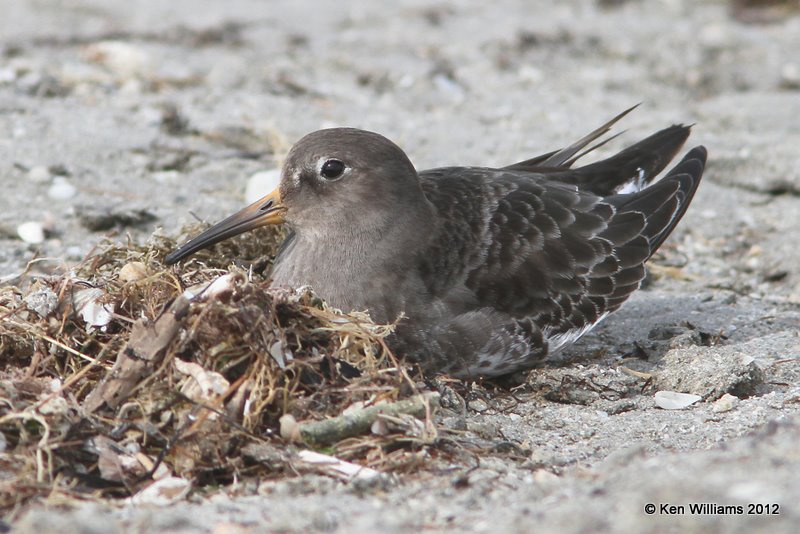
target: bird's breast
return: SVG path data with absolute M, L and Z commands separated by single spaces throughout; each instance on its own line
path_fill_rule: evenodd
M 415 271 L 397 252 L 390 254 L 378 246 L 354 246 L 351 240 L 346 244 L 328 241 L 308 240 L 298 236 L 282 252 L 276 259 L 271 275 L 273 287 L 295 288 L 309 286 L 330 305 L 344 311 L 369 311 L 373 320 L 377 322 L 386 322 L 395 320 L 399 314 L 404 313 L 408 303 L 419 291 L 421 283 L 416 280 Z

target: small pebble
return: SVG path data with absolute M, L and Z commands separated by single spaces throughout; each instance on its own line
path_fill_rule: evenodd
M 292 415 L 288 413 L 280 417 L 279 421 L 280 427 L 280 434 L 283 439 L 290 441 L 299 441 L 301 440 L 299 423 L 296 420 Z
M 53 179 L 53 183 L 48 190 L 48 195 L 51 199 L 58 200 L 66 200 L 75 196 L 77 190 L 66 178 L 58 176 Z
M 76 260 L 81 259 L 84 255 L 84 253 L 80 246 L 71 246 L 67 248 L 65 253 L 67 258 L 71 260 Z
M 739 398 L 733 395 L 726 393 L 716 401 L 712 404 L 712 411 L 716 413 L 721 413 L 729 411 L 735 408 L 739 404 L 740 400 Z
M 475 399 L 468 402 L 468 407 L 472 410 L 479 413 L 486 411 L 489 407 L 487 403 L 481 399 Z
M 141 280 L 148 276 L 147 268 L 144 263 L 136 261 L 125 264 L 119 271 L 119 277 L 120 281 L 129 283 Z
M 47 166 L 40 165 L 29 168 L 27 175 L 29 180 L 38 183 L 43 183 L 49 181 L 51 177 L 51 173 Z
M 58 297 L 53 290 L 48 287 L 44 287 L 25 296 L 24 301 L 28 308 L 34 311 L 41 317 L 45 317 L 54 311 L 58 306 Z
M 657 391 L 654 396 L 656 406 L 666 410 L 677 410 L 684 409 L 688 407 L 702 399 L 702 397 L 698 395 L 688 394 L 671 391 Z
M 35 221 L 28 221 L 17 226 L 17 234 L 24 242 L 34 244 L 42 244 L 45 240 L 45 232 L 42 223 Z
M 714 49 L 719 49 L 725 47 L 731 39 L 728 31 L 725 26 L 718 24 L 711 24 L 702 28 L 697 37 L 698 40 L 703 46 Z
M 150 176 L 152 179 L 158 183 L 174 183 L 179 180 L 181 175 L 179 171 L 171 170 L 167 171 L 159 171 L 151 173 Z
M 800 66 L 795 63 L 786 63 L 781 69 L 781 79 L 780 83 L 782 88 L 789 89 L 800 89 Z
M 141 48 L 129 43 L 120 41 L 102 41 L 87 46 L 84 50 L 84 57 L 88 60 L 102 65 L 110 71 L 123 79 L 129 79 L 147 74 L 150 68 L 150 62 L 147 53 Z
M 0 70 L 0 84 L 4 84 L 11 83 L 15 81 L 17 77 L 17 73 L 15 69 L 10 67 L 2 67 Z

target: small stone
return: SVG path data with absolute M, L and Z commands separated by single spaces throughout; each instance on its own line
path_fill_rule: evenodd
M 656 406 L 666 410 L 680 410 L 688 407 L 702 399 L 702 397 L 698 395 L 689 394 L 670 391 L 657 391 L 654 396 Z
M 299 424 L 293 416 L 287 413 L 280 417 L 279 421 L 280 427 L 280 434 L 283 439 L 290 441 L 300 441 L 301 439 Z
M 726 27 L 720 24 L 711 24 L 702 28 L 697 37 L 699 42 L 706 47 L 713 49 L 719 49 L 725 47 L 730 40 L 729 32 L 727 31 Z
M 476 434 L 481 438 L 489 440 L 495 439 L 501 434 L 497 425 L 487 421 L 473 420 L 467 420 L 467 430 Z
M 786 63 L 781 69 L 781 75 L 780 84 L 783 89 L 800 89 L 800 66 L 795 63 Z
M 15 69 L 10 67 L 0 67 L 0 84 L 6 84 L 11 83 L 15 81 L 17 77 L 17 73 Z
M 662 390 L 688 392 L 699 395 L 709 402 L 713 401 L 728 393 L 738 396 L 752 394 L 764 380 L 764 373 L 752 356 L 753 351 L 747 343 L 734 345 L 692 346 L 672 349 L 665 354 L 654 377 L 654 387 Z
M 150 70 L 149 57 L 144 50 L 130 43 L 119 41 L 104 41 L 88 45 L 84 50 L 84 57 L 88 60 L 102 65 L 116 75 L 124 79 L 129 79 L 147 74 Z
M 461 415 L 455 416 L 443 417 L 440 422 L 441 426 L 446 429 L 457 431 L 464 431 L 468 429 L 467 423 L 466 419 Z
M 174 171 L 160 171 L 151 173 L 150 177 L 156 182 L 161 184 L 168 183 L 174 183 L 178 181 L 181 177 L 181 173 L 173 170 Z
M 72 260 L 76 260 L 81 259 L 84 255 L 83 250 L 78 246 L 71 246 L 66 249 L 65 254 L 68 259 Z
M 35 221 L 28 221 L 17 226 L 17 234 L 24 242 L 34 244 L 42 244 L 45 240 L 45 232 L 42 223 Z
M 78 210 L 78 219 L 82 226 L 91 231 L 96 232 L 106 231 L 116 227 L 132 227 L 143 226 L 157 219 L 154 214 L 145 209 L 134 209 L 122 211 L 117 211 L 113 208 L 94 206 L 80 206 Z
M 49 181 L 51 177 L 51 173 L 47 166 L 39 165 L 30 168 L 27 173 L 28 179 L 34 182 L 39 183 L 43 183 Z
M 481 399 L 475 399 L 468 402 L 468 407 L 473 411 L 480 413 L 487 411 L 489 407 L 487 403 Z
M 636 403 L 629 399 L 621 399 L 621 400 L 613 402 L 608 405 L 606 409 L 609 415 L 615 415 L 636 409 Z
M 136 261 L 125 264 L 119 271 L 119 277 L 120 281 L 128 283 L 135 282 L 143 279 L 148 276 L 147 268 L 144 263 Z
M 54 311 L 58 306 L 58 297 L 53 290 L 48 287 L 44 287 L 25 296 L 24 301 L 27 307 L 37 313 L 39 316 L 44 318 Z
M 58 200 L 66 200 L 75 196 L 77 190 L 65 177 L 58 176 L 53 179 L 53 183 L 48 190 L 48 195 L 51 199 Z
M 740 399 L 733 395 L 726 393 L 716 401 L 712 404 L 712 411 L 716 413 L 721 413 L 729 411 L 733 409 L 740 403 Z

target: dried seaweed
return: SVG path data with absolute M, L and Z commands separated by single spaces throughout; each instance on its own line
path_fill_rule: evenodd
M 275 230 L 264 230 L 246 238 L 230 240 L 211 252 L 202 252 L 178 269 L 166 269 L 160 261 L 176 242 L 155 234 L 146 245 L 106 243 L 71 270 L 55 275 L 22 277 L 17 285 L 0 288 L 0 509 L 12 517 L 25 505 L 46 497 L 51 503 L 74 499 L 133 496 L 156 480 L 184 479 L 196 486 L 225 484 L 235 480 L 289 476 L 295 472 L 291 445 L 280 436 L 280 417 L 288 416 L 305 424 L 338 416 L 348 409 L 417 398 L 420 392 L 383 341 L 394 327 L 374 324 L 366 314 L 331 310 L 309 290 L 273 290 L 264 275 L 282 236 Z M 417 464 L 421 447 L 432 439 L 400 416 L 388 416 L 368 435 L 351 437 L 337 445 L 349 461 L 386 472 Z

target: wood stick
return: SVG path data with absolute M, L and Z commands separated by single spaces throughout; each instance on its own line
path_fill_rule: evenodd
M 440 394 L 433 392 L 427 392 L 412 398 L 392 403 L 384 403 L 362 409 L 358 411 L 319 421 L 297 423 L 291 416 L 285 416 L 281 418 L 281 435 L 293 441 L 300 441 L 312 446 L 322 446 L 332 444 L 347 438 L 367 433 L 374 422 L 382 414 L 394 416 L 402 414 L 409 414 L 419 418 L 424 418 L 428 412 L 432 413 L 439 405 Z
M 154 322 L 143 318 L 137 320 L 133 327 L 128 341 L 118 354 L 114 366 L 98 385 L 87 397 L 83 407 L 91 413 L 105 405 L 113 409 L 120 405 L 131 394 L 138 383 L 156 369 L 162 361 L 169 346 L 178 333 L 182 321 L 189 309 L 190 298 L 184 294 L 177 297 L 168 308 Z

